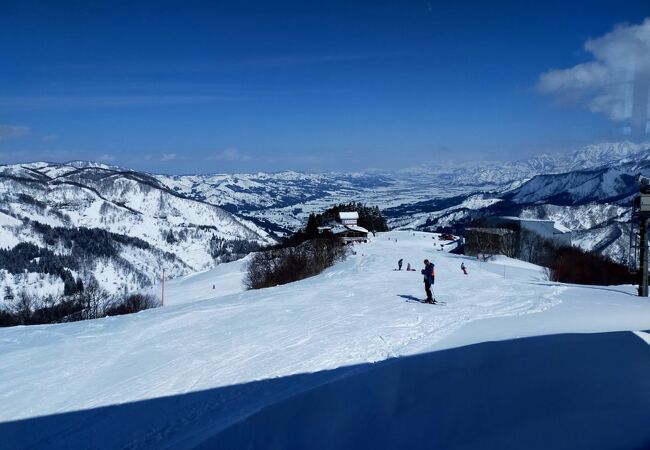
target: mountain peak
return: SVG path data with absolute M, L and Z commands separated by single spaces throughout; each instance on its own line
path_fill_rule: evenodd
M 570 153 L 571 162 L 573 167 L 578 167 L 587 162 L 591 166 L 606 164 L 613 161 L 620 162 L 621 160 L 633 157 L 638 154 L 650 150 L 650 143 L 634 143 L 627 140 L 622 142 L 606 142 L 587 145 Z

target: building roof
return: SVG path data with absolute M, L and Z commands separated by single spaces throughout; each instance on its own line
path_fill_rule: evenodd
M 345 212 L 341 211 L 340 213 L 339 211 L 339 217 L 341 220 L 352 219 L 358 219 L 358 212 L 354 211 L 350 212 Z
M 333 227 L 332 230 L 331 230 L 333 234 L 338 234 L 343 233 L 347 231 L 347 228 L 343 226 L 340 225 Z
M 498 218 L 506 220 L 522 222 L 537 222 L 552 223 L 554 228 L 554 232 L 557 234 L 561 234 L 570 233 L 571 230 L 556 222 L 554 220 L 548 219 L 523 218 L 511 216 L 501 216 Z
M 344 233 L 350 231 L 361 233 L 369 233 L 368 230 L 362 227 L 353 225 L 340 225 L 333 228 L 332 231 L 333 234 L 339 234 Z
M 355 225 L 346 225 L 346 228 L 353 231 L 365 233 L 368 233 L 368 230 L 363 227 Z
M 558 223 L 555 223 L 554 226 L 554 230 L 555 232 L 563 234 L 572 232 L 571 231 L 571 230 L 564 226 Z
M 513 230 L 502 228 L 496 228 L 474 227 L 469 227 L 465 229 L 467 230 L 465 231 L 475 231 L 487 234 L 500 235 L 513 234 L 514 232 Z
M 499 216 L 500 219 L 522 222 L 524 221 L 529 222 L 554 222 L 553 220 L 545 219 L 525 218 L 518 217 L 512 216 Z

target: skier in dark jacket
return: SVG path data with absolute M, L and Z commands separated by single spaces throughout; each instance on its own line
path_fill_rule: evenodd
M 403 261 L 402 259 L 399 259 L 398 264 L 398 270 L 400 270 L 401 272 Z
M 423 281 L 424 281 L 426 295 L 427 295 L 426 303 L 435 303 L 432 292 L 431 287 L 435 281 L 435 265 L 427 259 L 424 260 L 425 268 L 420 272 L 424 277 Z

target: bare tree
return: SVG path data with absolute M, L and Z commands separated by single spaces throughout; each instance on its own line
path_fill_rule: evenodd
M 32 314 L 33 298 L 24 290 L 20 290 L 17 296 L 17 300 L 15 304 L 15 314 L 19 319 L 21 323 L 25 324 L 29 324 L 31 319 Z
M 470 248 L 472 252 L 474 252 L 481 257 L 483 261 L 486 261 L 496 254 L 504 254 L 508 256 L 512 255 L 515 247 L 514 240 L 514 233 L 510 230 L 498 228 L 469 228 L 466 233 L 466 248 Z
M 514 232 L 505 233 L 502 237 L 501 244 L 501 253 L 509 257 L 513 258 L 517 257 L 517 244 Z
M 78 300 L 82 303 L 84 310 L 83 314 L 85 319 L 93 319 L 105 316 L 104 315 L 104 310 L 109 298 L 109 294 L 102 288 L 94 277 L 91 277 L 85 284 L 83 292 L 78 294 Z

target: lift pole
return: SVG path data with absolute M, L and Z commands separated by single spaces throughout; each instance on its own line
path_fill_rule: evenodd
M 639 229 L 640 233 L 640 275 L 641 279 L 639 285 L 639 296 L 648 297 L 648 238 L 647 234 L 648 222 L 648 218 L 642 217 L 640 221 L 640 225 Z
M 164 301 L 165 283 L 165 271 L 163 268 L 162 275 L 162 279 L 161 298 L 161 307 L 164 306 Z
M 648 228 L 650 221 L 650 179 L 642 176 L 638 178 L 640 189 L 640 195 L 635 198 L 632 213 L 632 221 L 637 220 L 639 224 L 639 274 L 640 278 L 639 283 L 638 295 L 644 297 L 649 297 L 648 286 L 649 258 L 648 245 Z

